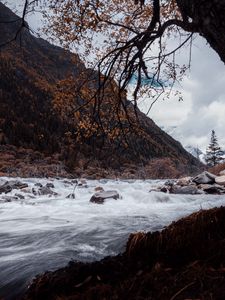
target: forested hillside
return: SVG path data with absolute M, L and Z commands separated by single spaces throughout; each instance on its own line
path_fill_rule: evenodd
M 171 173 L 175 172 L 174 176 L 180 173 L 195 170 L 200 166 L 199 162 L 184 150 L 181 144 L 160 129 L 156 124 L 137 109 L 135 113 L 133 104 L 124 97 L 123 102 L 124 107 L 117 107 L 116 84 L 112 83 L 107 89 L 103 98 L 101 107 L 97 107 L 94 98 L 96 92 L 98 73 L 86 68 L 77 55 L 73 54 L 34 36 L 25 28 L 17 35 L 20 24 L 20 19 L 1 3 L 0 4 L 0 60 L 0 144 L 7 150 L 9 145 L 13 145 L 13 151 L 18 148 L 29 149 L 40 152 L 43 157 L 57 155 L 57 159 L 65 164 L 70 171 L 74 172 L 78 168 L 85 168 L 89 165 L 120 170 L 124 170 L 131 165 L 147 166 L 151 169 L 155 167 L 165 169 L 171 169 Z M 159 159 L 160 164 L 155 163 L 155 159 Z M 161 173 L 154 176 L 165 176 Z

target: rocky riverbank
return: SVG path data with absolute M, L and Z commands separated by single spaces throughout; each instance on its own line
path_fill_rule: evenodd
M 54 272 L 48 272 L 36 277 L 24 296 L 23 300 L 44 299 L 80 299 L 100 299 L 153 299 L 169 300 L 198 299 L 206 300 L 213 299 L 225 299 L 225 207 L 197 212 L 172 224 L 160 232 L 132 234 L 127 242 L 126 251 L 121 255 L 106 258 L 99 262 L 89 263 L 71 263 L 66 267 Z
M 175 180 L 169 180 L 165 182 L 162 186 L 158 186 L 158 187 L 150 190 L 151 193 L 151 191 L 155 191 L 174 194 L 189 194 L 193 195 L 202 194 L 216 194 L 220 195 L 225 194 L 225 170 L 222 170 L 219 175 L 220 176 L 217 176 L 209 172 L 205 171 L 195 177 L 185 177 Z

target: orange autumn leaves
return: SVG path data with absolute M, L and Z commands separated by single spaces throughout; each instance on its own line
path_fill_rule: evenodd
M 121 99 L 118 99 L 119 96 L 116 85 L 113 81 L 104 88 L 104 95 L 99 95 L 97 87 L 97 78 L 90 79 L 90 74 L 84 72 L 76 79 L 73 77 L 61 81 L 56 85 L 53 101 L 53 107 L 63 120 L 70 124 L 75 130 L 70 133 L 67 132 L 68 137 L 73 138 L 80 143 L 86 142 L 91 139 L 98 139 L 103 138 L 110 143 L 114 143 L 116 141 L 126 147 L 128 147 L 128 143 L 126 139 L 131 134 L 142 134 L 142 130 L 133 110 L 133 108 L 124 108 L 121 104 Z M 122 101 L 122 103 L 128 103 L 124 94 Z M 129 118 L 127 118 L 126 109 L 128 110 Z

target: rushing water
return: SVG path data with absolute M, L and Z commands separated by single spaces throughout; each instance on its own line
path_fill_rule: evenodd
M 69 180 L 52 180 L 55 187 L 53 190 L 59 194 L 55 196 L 37 196 L 32 198 L 31 188 L 38 182 L 44 185 L 51 180 L 44 179 L 19 179 L 29 184 L 28 192 L 18 192 L 25 196 L 25 200 L 18 200 L 7 203 L 0 202 L 0 298 L 11 299 L 22 292 L 34 276 L 48 270 L 54 270 L 65 265 L 71 260 L 89 261 L 98 260 L 108 255 L 114 255 L 124 250 L 127 238 L 131 232 L 143 230 L 148 231 L 160 230 L 171 222 L 202 208 L 208 208 L 225 205 L 225 196 L 187 195 L 172 195 L 156 192 L 149 193 L 150 187 L 159 185 L 161 181 L 139 181 L 115 181 L 111 180 L 87 181 L 88 187 L 77 187 L 75 191 L 76 199 L 66 199 L 67 195 L 73 192 L 74 186 Z M 101 186 L 106 190 L 117 190 L 122 197 L 118 200 L 109 199 L 102 205 L 94 204 L 89 202 L 96 186 Z M 13 195 L 19 191 L 15 190 L 6 195 Z

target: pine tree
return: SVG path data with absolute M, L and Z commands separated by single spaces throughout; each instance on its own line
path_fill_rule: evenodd
M 210 143 L 206 150 L 206 159 L 205 159 L 208 166 L 214 166 L 218 164 L 223 161 L 223 158 L 221 156 L 223 152 L 222 151 L 218 143 L 216 135 L 214 130 L 212 130 Z

